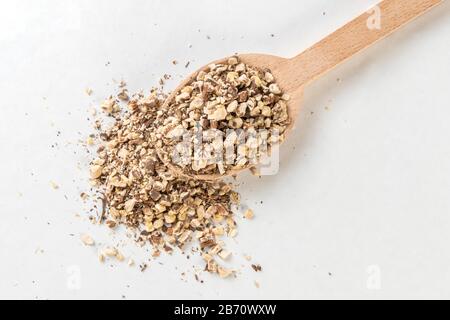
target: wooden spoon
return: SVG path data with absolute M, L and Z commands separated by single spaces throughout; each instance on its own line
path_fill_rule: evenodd
M 290 59 L 264 54 L 248 54 L 238 55 L 239 59 L 247 65 L 264 69 L 270 69 L 282 91 L 290 95 L 291 99 L 288 104 L 288 112 L 291 119 L 291 124 L 288 130 L 292 129 L 300 109 L 301 102 L 305 86 L 349 58 L 366 48 L 389 35 L 399 28 L 423 14 L 435 6 L 443 2 L 443 0 L 384 0 L 371 10 L 361 15 L 299 55 Z M 167 162 L 170 169 L 180 175 L 201 180 L 213 180 L 224 177 L 220 175 L 197 175 L 193 176 L 183 172 L 181 168 Z M 207 69 L 207 65 L 194 73 L 179 85 L 166 100 L 165 104 L 169 104 L 180 90 L 194 80 L 199 71 Z M 229 58 L 225 58 L 212 63 L 225 63 Z M 242 170 L 229 171 L 228 175 L 234 175 Z M 377 26 L 376 18 L 380 18 Z

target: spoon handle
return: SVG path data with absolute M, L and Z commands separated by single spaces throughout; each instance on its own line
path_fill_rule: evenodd
M 367 12 L 361 15 L 298 56 L 290 60 L 287 64 L 290 70 L 299 70 L 298 74 L 295 74 L 292 84 L 298 87 L 305 85 L 316 79 L 342 62 L 376 42 L 391 34 L 396 30 L 424 13 L 433 7 L 443 2 L 443 0 L 384 0 Z

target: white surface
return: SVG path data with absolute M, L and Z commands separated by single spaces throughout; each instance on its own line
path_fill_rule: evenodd
M 241 254 L 246 253 L 263 266 L 263 272 L 257 274 L 246 264 L 237 280 L 224 281 L 203 274 L 204 284 L 195 283 L 191 273 L 181 282 L 179 273 L 190 270 L 193 262 L 181 257 L 161 260 L 164 265 L 152 262 L 144 274 L 135 268 L 98 263 L 95 250 L 83 247 L 78 238 L 80 233 L 87 232 L 104 244 L 115 244 L 107 230 L 93 226 L 85 219 L 76 218 L 75 213 L 87 216 L 79 195 L 87 186 L 86 166 L 89 159 L 76 142 L 92 132 L 87 118 L 89 107 L 97 104 L 117 87 L 112 80 L 127 80 L 131 92 L 141 88 L 147 90 L 165 73 L 183 76 L 209 61 L 237 52 L 260 52 L 288 56 L 295 55 L 377 2 L 368 0 L 236 1 L 125 1 L 113 0 L 19 1 L 2 1 L 0 16 L 1 167 L 0 200 L 0 298 L 122 298 L 253 298 L 450 298 L 450 143 L 450 93 L 448 86 L 450 79 L 450 6 L 448 2 L 393 36 L 350 61 L 311 86 L 307 92 L 297 131 L 283 148 L 281 170 L 277 176 L 258 179 L 245 175 L 241 191 L 246 203 L 255 209 L 256 219 L 251 222 L 240 221 L 239 245 L 234 248 L 236 264 L 244 263 Z M 140 261 L 141 250 L 128 245 L 125 252 Z M 83 94 L 86 86 L 95 90 L 92 98 Z M 61 188 L 53 191 L 49 181 L 55 181 Z M 181 62 L 177 67 L 171 64 L 173 58 Z M 183 67 L 188 60 L 192 62 L 188 70 Z M 255 279 L 262 285 L 258 290 L 254 284 Z M 378 270 L 381 282 L 376 286 Z

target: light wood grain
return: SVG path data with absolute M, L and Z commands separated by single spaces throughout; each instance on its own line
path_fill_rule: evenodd
M 358 17 L 298 56 L 288 61 L 288 69 L 285 70 L 286 74 L 290 74 L 290 85 L 293 88 L 307 84 L 359 52 L 391 34 L 396 30 L 418 17 L 433 7 L 441 3 L 443 0 L 387 0 L 381 2 L 378 6 L 372 9 Z M 379 29 L 372 23 L 372 19 L 379 14 L 380 21 Z M 293 72 L 288 70 L 295 70 L 299 72 Z

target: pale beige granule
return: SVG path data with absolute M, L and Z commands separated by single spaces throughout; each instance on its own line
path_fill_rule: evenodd
M 96 243 L 95 242 L 91 236 L 86 234 L 82 234 L 80 238 L 84 245 L 88 246 L 92 246 Z

